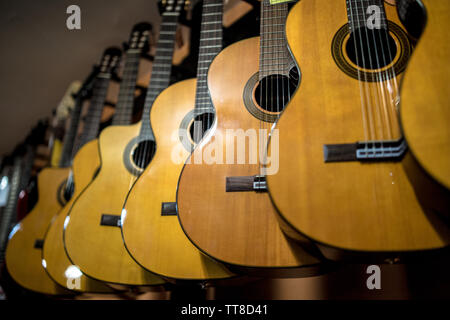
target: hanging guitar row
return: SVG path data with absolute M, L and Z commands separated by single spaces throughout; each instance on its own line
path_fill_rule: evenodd
M 260 1 L 259 35 L 223 47 L 223 0 L 203 0 L 196 77 L 171 84 L 172 64 L 180 18 L 189 7 L 185 0 L 160 0 L 161 19 L 141 120 L 133 120 L 138 75 L 143 57 L 148 57 L 153 29 L 149 23 L 135 24 L 123 51 L 117 47 L 106 48 L 99 63 L 73 96 L 74 106 L 70 114 L 70 123 L 58 152 L 59 163 L 41 170 L 37 179 L 38 201 L 26 217 L 12 227 L 6 240 L 9 224 L 2 221 L 6 267 L 13 280 L 28 290 L 50 295 L 77 293 L 110 293 L 137 286 L 161 287 L 167 283 L 212 285 L 246 277 L 295 278 L 316 276 L 332 270 L 338 264 L 349 262 L 366 263 L 409 262 L 448 255 L 450 240 L 450 134 L 447 124 L 450 115 L 448 87 L 450 43 L 448 33 L 450 4 L 445 1 L 417 0 L 342 0 Z M 101 130 L 101 116 L 111 81 L 121 70 L 121 80 L 111 125 Z M 6 213 L 2 218 L 11 220 L 17 197 L 20 172 L 14 172 Z M 86 100 L 90 101 L 87 114 L 81 116 Z

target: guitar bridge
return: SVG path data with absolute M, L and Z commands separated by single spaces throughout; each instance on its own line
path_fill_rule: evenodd
M 119 215 L 102 214 L 101 218 L 100 225 L 105 226 L 120 227 L 121 225 L 121 216 Z
M 407 145 L 404 139 L 393 141 L 383 141 L 359 142 L 352 144 L 326 144 L 323 148 L 325 162 L 334 162 L 357 161 L 400 161 L 407 149 Z

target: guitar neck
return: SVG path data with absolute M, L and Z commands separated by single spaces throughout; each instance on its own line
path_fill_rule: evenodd
M 197 81 L 195 107 L 195 111 L 199 114 L 207 112 L 215 113 L 210 97 L 207 82 L 207 76 L 209 67 L 213 59 L 222 50 L 222 38 L 223 30 L 222 26 L 223 14 L 223 0 L 203 0 L 202 16 L 199 53 L 197 71 Z
M 288 7 L 286 3 L 271 5 L 269 0 L 263 0 L 261 4 L 260 42 L 260 65 L 259 80 L 262 80 L 263 78 L 273 74 L 288 75 L 291 59 L 288 49 L 284 30 L 288 11 Z
M 156 98 L 162 90 L 168 87 L 170 80 L 175 41 L 175 38 L 180 12 L 165 12 L 162 16 L 162 22 L 160 26 L 160 30 L 155 57 L 153 63 L 150 82 L 148 87 L 144 105 L 144 109 L 142 117 L 141 135 L 153 135 L 149 121 L 151 108 Z
M 83 132 L 77 140 L 75 147 L 72 153 L 72 158 L 84 144 L 96 138 L 99 130 L 101 117 L 105 101 L 110 80 L 110 75 L 102 73 L 96 78 L 93 89 L 93 93 L 91 101 L 84 125 Z
M 134 101 L 134 95 L 135 89 L 139 66 L 141 51 L 134 49 L 127 50 L 125 63 L 121 85 L 120 86 L 118 100 L 112 123 L 114 125 L 127 125 L 131 123 Z

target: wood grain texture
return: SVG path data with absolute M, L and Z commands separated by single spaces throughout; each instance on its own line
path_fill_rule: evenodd
M 311 256 L 298 245 L 284 236 L 277 223 L 275 210 L 267 193 L 251 192 L 226 192 L 226 178 L 234 176 L 252 176 L 260 174 L 259 160 L 256 164 L 228 164 L 221 158 L 219 163 L 206 164 L 195 164 L 195 160 L 185 165 L 179 183 L 177 197 L 179 217 L 183 229 L 191 241 L 204 252 L 216 259 L 231 264 L 256 268 L 312 267 L 319 263 L 319 260 Z M 216 112 L 217 126 L 213 135 L 203 147 L 203 151 L 197 148 L 196 152 L 202 152 L 206 155 L 206 150 L 222 139 L 224 143 L 217 146 L 222 150 L 216 150 L 216 154 L 226 155 L 232 148 L 236 156 L 239 151 L 234 140 L 224 138 L 228 129 L 241 130 L 258 129 L 262 126 L 261 121 L 251 115 L 244 106 L 243 95 L 245 84 L 259 69 L 259 38 L 251 38 L 232 45 L 223 50 L 214 60 L 210 67 L 208 78 L 208 84 Z M 248 145 L 245 150 L 245 158 L 248 159 L 250 151 Z
M 220 264 L 203 255 L 187 238 L 180 227 L 177 216 L 161 216 L 161 210 L 162 202 L 174 202 L 176 198 L 177 182 L 184 162 L 189 155 L 180 142 L 178 136 L 178 131 L 181 121 L 194 106 L 196 79 L 190 79 L 174 84 L 162 92 L 155 101 L 151 111 L 151 121 L 155 136 L 157 146 L 155 155 L 150 164 L 136 182 L 129 194 L 125 204 L 126 216 L 123 220 L 122 231 L 126 246 L 133 257 L 145 268 L 162 276 L 173 279 L 194 280 L 225 278 L 233 275 Z M 179 158 L 178 164 L 172 160 L 172 156 L 175 152 Z
M 69 257 L 84 273 L 96 279 L 107 282 L 129 285 L 160 285 L 165 281 L 146 271 L 135 262 L 125 249 L 123 242 L 120 228 L 100 225 L 102 214 L 120 215 L 124 200 L 135 179 L 124 166 L 122 158 L 124 149 L 131 140 L 139 134 L 140 123 L 132 126 L 115 126 L 104 129 L 99 138 L 101 169 L 93 181 L 89 184 L 83 184 L 84 188 L 68 213 L 69 220 L 64 231 L 64 241 Z
M 74 183 L 74 193 L 70 200 L 54 217 L 46 232 L 45 237 L 44 245 L 42 253 L 47 265 L 47 271 L 54 281 L 62 286 L 67 287 L 69 273 L 65 272 L 70 268 L 73 267 L 73 263 L 69 260 L 64 247 L 63 236 L 64 223 L 68 212 L 76 199 L 84 188 L 92 179 L 99 165 L 98 144 L 97 140 L 93 140 L 82 147 L 74 158 L 72 166 Z M 83 274 L 79 279 L 79 288 L 75 288 L 76 291 L 83 292 L 110 292 L 112 290 L 104 284 L 88 277 Z
M 57 195 L 59 186 L 67 179 L 70 170 L 66 168 L 45 168 L 39 174 L 37 183 L 39 199 L 32 211 L 21 221 L 15 227 L 16 231 L 9 240 L 6 251 L 6 264 L 8 271 L 16 282 L 27 289 L 41 293 L 55 295 L 70 293 L 54 282 L 44 269 L 42 261 L 42 250 L 34 247 L 36 240 L 43 240 L 49 224 L 53 216 L 61 209 L 61 205 L 58 201 Z
M 330 143 L 350 143 L 364 140 L 362 123 L 360 90 L 358 82 L 344 74 L 336 65 L 331 55 L 331 44 L 336 31 L 347 22 L 345 1 L 303 0 L 292 9 L 287 22 L 287 35 L 289 44 L 302 72 L 302 83 L 275 127 L 279 130 L 279 152 L 280 164 L 278 173 L 267 178 L 272 199 L 283 219 L 297 233 L 327 246 L 359 252 L 385 252 L 395 251 L 406 252 L 444 248 L 449 245 L 449 228 L 442 225 L 437 226 L 434 217 L 424 213 L 408 180 L 401 162 L 363 163 L 357 162 L 323 163 L 323 145 Z M 386 5 L 387 17 L 396 22 L 395 7 Z
M 448 205 L 450 184 L 450 127 L 448 122 L 450 118 L 450 92 L 447 87 L 450 80 L 450 66 L 448 62 L 450 54 L 450 37 L 448 32 L 450 25 L 450 3 L 444 0 L 432 1 L 422 0 L 427 13 L 427 23 L 424 31 L 409 63 L 401 89 L 401 104 L 400 109 L 403 131 L 409 147 L 420 166 L 438 183 L 448 190 L 442 196 L 446 198 L 440 201 L 447 201 L 446 213 L 450 214 Z M 438 202 L 436 191 L 434 198 L 429 202 Z M 421 188 L 417 192 L 426 193 Z

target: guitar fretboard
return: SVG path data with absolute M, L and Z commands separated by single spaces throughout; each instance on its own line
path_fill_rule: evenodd
M 96 79 L 94 84 L 92 96 L 90 104 L 84 125 L 82 133 L 78 138 L 72 153 L 72 159 L 78 151 L 83 145 L 92 140 L 96 138 L 99 130 L 101 117 L 105 101 L 110 80 L 110 74 L 106 74 L 102 73 Z
M 123 73 L 122 80 L 119 91 L 118 100 L 112 123 L 112 125 L 127 125 L 131 123 L 131 119 L 133 110 L 134 100 L 134 95 L 139 66 L 141 52 L 135 49 L 131 49 L 126 53 L 125 64 Z
M 142 118 L 141 135 L 153 137 L 153 134 L 150 123 L 150 114 L 151 108 L 156 98 L 161 91 L 168 87 L 171 73 L 176 31 L 180 12 L 165 12 L 162 16 L 162 22 L 160 26 L 159 38 L 157 42 L 156 54 L 153 63 L 150 82 L 147 91 Z
M 265 77 L 273 74 L 288 75 L 291 57 L 287 47 L 285 32 L 285 25 L 288 12 L 288 7 L 286 3 L 271 5 L 269 0 L 263 0 L 261 4 L 260 40 L 260 67 L 259 80 L 261 80 Z
M 375 14 L 375 11 L 368 10 L 370 6 L 377 7 L 379 11 L 379 16 L 380 28 L 387 29 L 387 20 L 384 8 L 383 0 L 346 0 L 347 8 L 347 12 L 349 24 L 349 28 L 351 32 L 360 28 L 366 27 L 368 22 L 369 18 Z
M 204 0 L 202 8 L 202 17 L 200 39 L 199 53 L 197 71 L 197 81 L 195 107 L 195 113 L 200 114 L 208 112 L 213 113 L 215 112 L 208 90 L 207 79 L 208 70 L 211 63 L 214 58 L 222 49 L 222 36 L 223 30 L 222 26 L 223 14 L 223 0 Z

